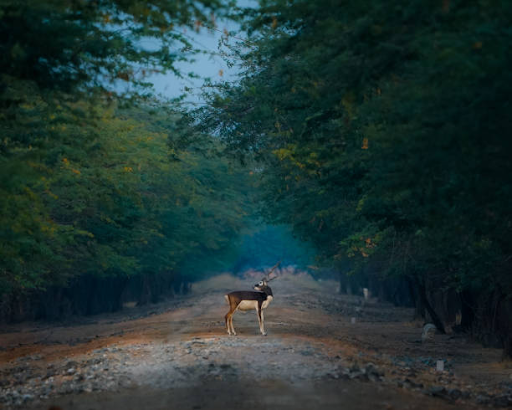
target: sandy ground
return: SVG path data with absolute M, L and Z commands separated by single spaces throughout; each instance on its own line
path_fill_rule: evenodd
M 234 324 L 239 336 L 228 336 L 224 329 L 224 315 L 228 309 L 223 296 L 227 290 L 250 289 L 253 279 L 241 281 L 225 275 L 195 285 L 191 295 L 149 307 L 128 309 L 119 313 L 79 319 L 67 324 L 32 323 L 2 328 L 0 335 L 0 408 L 49 409 L 52 405 L 63 410 L 120 409 L 285 409 L 292 408 L 317 409 L 435 409 L 506 407 L 512 405 L 512 364 L 501 362 L 501 350 L 485 349 L 461 335 L 436 335 L 433 343 L 421 343 L 421 324 L 411 323 L 412 311 L 355 296 L 336 295 L 334 283 L 314 281 L 308 277 L 286 276 L 271 283 L 275 298 L 264 315 L 268 336 L 260 336 L 255 312 L 235 313 Z M 445 372 L 436 372 L 436 360 L 444 360 Z

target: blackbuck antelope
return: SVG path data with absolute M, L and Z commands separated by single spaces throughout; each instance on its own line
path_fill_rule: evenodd
M 227 331 L 229 335 L 236 335 L 236 334 L 233 324 L 233 314 L 238 310 L 243 311 L 256 310 L 258 318 L 260 331 L 262 335 L 266 336 L 267 334 L 264 327 L 264 318 L 263 309 L 267 308 L 270 303 L 273 299 L 273 294 L 271 289 L 267 283 L 277 277 L 269 278 L 270 274 L 280 263 L 279 261 L 272 269 L 267 276 L 261 280 L 258 284 L 254 285 L 254 291 L 235 291 L 225 295 L 225 297 L 230 307 L 229 311 L 225 316 L 225 322 Z

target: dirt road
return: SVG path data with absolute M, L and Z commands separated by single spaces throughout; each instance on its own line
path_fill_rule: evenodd
M 37 324 L 5 327 L 0 335 L 0 408 L 48 409 L 53 405 L 65 410 L 116 409 L 216 409 L 220 408 L 271 409 L 340 409 L 449 409 L 455 405 L 466 408 L 503 407 L 512 405 L 512 365 L 500 362 L 501 351 L 494 349 L 485 349 L 461 336 L 436 335 L 434 343 L 420 344 L 421 328 L 409 322 L 413 312 L 359 297 L 337 295 L 332 282 L 318 283 L 307 277 L 288 276 L 272 282 L 275 299 L 265 313 L 268 336 L 259 335 L 256 314 L 252 312 L 236 314 L 233 321 L 239 336 L 228 336 L 224 329 L 223 317 L 227 310 L 223 296 L 226 290 L 250 288 L 253 280 L 238 281 L 226 275 L 195 285 L 192 295 L 147 308 L 133 308 L 117 314 L 100 316 L 67 326 Z M 445 360 L 445 372 L 435 372 L 437 359 Z

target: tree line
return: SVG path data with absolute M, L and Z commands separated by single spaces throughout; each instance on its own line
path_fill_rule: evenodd
M 198 133 L 184 142 L 182 135 L 188 126 L 176 106 L 157 100 L 151 96 L 145 77 L 156 70 L 177 72 L 175 63 L 191 56 L 191 46 L 180 30 L 187 25 L 193 29 L 197 21 L 211 21 L 210 12 L 223 13 L 219 2 L 117 1 L 26 1 L 3 1 L 0 7 L 0 125 L 3 131 L 0 146 L 0 318 L 5 321 L 33 318 L 58 318 L 71 314 L 87 314 L 118 309 L 126 299 L 146 303 L 166 294 L 186 290 L 186 284 L 206 273 L 227 268 L 236 255 L 238 236 L 251 207 L 246 192 L 250 184 L 248 172 L 220 157 L 220 142 Z M 146 49 L 140 45 L 145 38 L 160 46 Z
M 117 309 L 125 296 L 148 302 L 217 266 L 225 266 L 236 252 L 237 237 L 253 212 L 252 189 L 258 196 L 258 214 L 271 224 L 291 225 L 296 236 L 315 245 L 318 264 L 340 273 L 340 285 L 366 286 L 392 301 L 415 304 L 418 314 L 434 321 L 440 332 L 448 329 L 442 313 L 454 298 L 463 320 L 457 325 L 491 344 L 500 344 L 512 355 L 512 248 L 508 239 L 512 229 L 512 171 L 510 130 L 512 5 L 505 0 L 467 1 L 429 1 L 261 0 L 257 8 L 237 9 L 232 2 L 213 1 L 119 0 L 76 1 L 6 0 L 0 4 L 0 123 L 3 132 L 0 144 L 1 193 L 0 288 L 3 317 L 53 317 L 65 312 L 88 313 Z M 248 39 L 238 36 L 225 43 L 231 63 L 241 65 L 240 82 L 210 86 L 205 108 L 188 113 L 154 99 L 147 79 L 152 73 L 171 71 L 181 76 L 176 64 L 196 51 L 181 29 L 214 25 L 216 16 L 236 17 Z M 149 38 L 153 47 L 142 47 Z
M 269 0 L 260 2 L 261 8 L 240 15 L 249 40 L 231 49 L 231 58 L 245 67 L 239 84 L 225 84 L 209 95 L 209 105 L 195 114 L 200 116 L 202 129 L 219 132 L 231 155 L 257 160 L 263 211 L 270 222 L 292 225 L 297 235 L 315 244 L 320 262 L 340 272 L 341 284 L 348 278 L 366 284 L 385 282 L 395 284 L 386 290 L 388 299 L 397 296 L 393 286 L 406 290 L 420 314 L 434 321 L 441 333 L 446 330 L 436 297 L 449 294 L 457 299 L 462 315 L 461 327 L 512 352 L 512 247 L 509 239 L 512 232 L 511 91 L 512 57 L 510 53 L 512 5 L 506 1 L 415 1 Z

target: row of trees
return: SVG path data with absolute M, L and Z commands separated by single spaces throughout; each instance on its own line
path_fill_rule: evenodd
M 227 84 L 209 96 L 211 105 L 199 112 L 204 127 L 221 135 L 232 154 L 261 161 L 255 171 L 260 174 L 265 216 L 274 223 L 292 224 L 297 235 L 316 244 L 321 261 L 345 274 L 360 274 L 367 279 L 398 278 L 409 283 L 419 307 L 426 308 L 440 330 L 444 330 L 432 300 L 433 293 L 455 290 L 464 303 L 463 325 L 498 335 L 512 354 L 512 329 L 509 323 L 512 293 L 512 247 L 509 239 L 512 229 L 512 147 L 511 130 L 512 57 L 510 53 L 512 5 L 509 1 L 415 1 L 263 0 L 259 10 L 245 12 L 244 21 L 249 40 L 233 51 L 232 57 L 246 67 L 239 84 Z
M 40 288 L 53 284 L 63 285 L 78 275 L 127 276 L 142 272 L 153 274 L 179 271 L 186 263 L 189 276 L 204 269 L 206 259 L 210 269 L 215 269 L 212 252 L 220 257 L 219 251 L 233 247 L 249 205 L 244 203 L 244 194 L 239 190 L 247 184 L 248 174 L 235 169 L 215 155 L 216 148 L 212 146 L 208 155 L 198 153 L 191 147 L 184 149 L 169 148 L 169 139 L 178 134 L 175 123 L 167 112 L 159 114 L 140 109 L 125 110 L 103 107 L 90 122 L 81 118 L 69 119 L 63 112 L 58 120 L 48 119 L 47 128 L 52 129 L 52 139 L 40 147 L 17 148 L 2 158 L 2 183 L 1 206 L 2 245 L 0 252 L 2 263 L 1 292 Z M 78 104 L 76 110 L 85 109 Z
M 270 223 L 292 225 L 297 236 L 315 245 L 320 263 L 363 281 L 390 281 L 411 294 L 422 314 L 425 308 L 441 331 L 444 327 L 433 296 L 453 292 L 460 298 L 464 326 L 477 332 L 497 335 L 512 354 L 512 248 L 508 239 L 512 229 L 512 175 L 510 127 L 511 61 L 510 1 L 498 0 L 457 2 L 453 0 L 427 1 L 262 0 L 258 9 L 240 10 L 239 18 L 249 38 L 232 47 L 232 61 L 243 66 L 240 83 L 225 83 L 208 96 L 209 105 L 187 117 L 152 102 L 146 78 L 156 71 L 176 71 L 175 64 L 195 51 L 179 28 L 215 24 L 212 12 L 219 16 L 227 10 L 222 1 L 111 0 L 83 1 L 25 0 L 1 2 L 0 11 L 0 125 L 3 132 L 0 144 L 0 287 L 5 307 L 30 290 L 72 289 L 73 300 L 83 300 L 111 288 L 103 299 L 120 301 L 119 288 L 147 295 L 184 280 L 183 271 L 189 275 L 225 264 L 251 206 L 248 198 L 249 180 L 257 180 L 263 214 Z M 222 151 L 251 164 L 251 175 L 218 155 Z
M 89 1 L 3 1 L 0 6 L 0 123 L 2 134 L 0 142 L 0 318 L 10 320 L 31 317 L 57 317 L 64 313 L 89 313 L 118 308 L 126 291 L 143 303 L 205 272 L 224 268 L 234 257 L 238 235 L 251 206 L 247 199 L 249 174 L 219 157 L 220 144 L 199 134 L 184 143 L 182 135 L 190 125 L 182 121 L 179 113 L 151 100 L 144 78 L 155 71 L 176 71 L 174 64 L 194 52 L 179 27 L 187 25 L 194 29 L 198 22 L 212 22 L 212 11 L 222 13 L 219 1 Z

